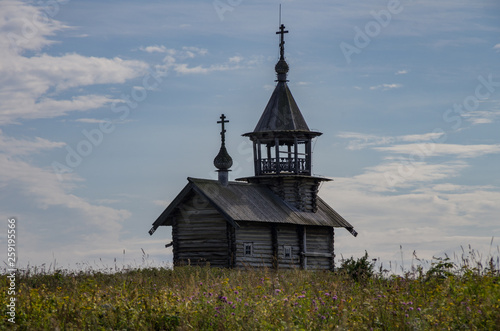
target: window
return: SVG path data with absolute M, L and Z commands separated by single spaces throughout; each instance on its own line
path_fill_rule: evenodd
M 283 248 L 284 254 L 284 258 L 286 259 L 288 258 L 289 260 L 292 256 L 292 247 L 290 246 L 284 246 Z
M 244 243 L 244 256 L 252 256 L 253 254 L 253 243 Z

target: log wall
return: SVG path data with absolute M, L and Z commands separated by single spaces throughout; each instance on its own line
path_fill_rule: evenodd
M 307 259 L 307 264 L 306 268 L 309 269 L 333 270 L 334 264 L 333 237 L 333 228 L 325 227 L 310 227 L 312 226 L 306 228 L 306 243 L 305 245 L 306 251 L 304 255 Z
M 235 262 L 235 266 L 240 268 L 243 267 L 252 267 L 257 268 L 262 267 L 273 268 L 273 256 L 272 233 L 270 225 L 267 223 L 251 222 L 238 222 L 240 228 L 235 230 L 235 241 L 236 247 Z M 244 256 L 244 243 L 253 243 L 253 252 L 252 256 Z
M 297 229 L 297 225 L 287 224 L 280 224 L 277 227 L 278 251 L 277 253 L 278 261 L 278 267 L 283 269 L 300 268 L 301 266 L 300 249 L 299 238 Z M 291 257 L 287 258 L 285 256 L 285 246 L 291 246 Z
M 225 267 L 230 267 L 231 261 L 228 251 L 230 250 L 229 240 L 231 237 L 227 232 L 226 220 L 220 215 L 218 211 L 202 198 L 195 194 L 180 205 L 175 217 L 175 221 L 172 228 L 172 235 L 174 243 L 174 265 L 206 265 L 208 261 L 212 266 Z

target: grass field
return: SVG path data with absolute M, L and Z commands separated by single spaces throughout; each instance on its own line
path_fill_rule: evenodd
M 370 274 L 358 273 L 362 267 L 351 262 L 351 267 L 337 272 L 316 272 L 304 270 L 227 270 L 205 267 L 179 267 L 174 270 L 158 268 L 148 268 L 110 273 L 90 270 L 77 272 L 55 270 L 49 273 L 31 270 L 16 274 L 16 309 L 15 324 L 8 321 L 7 309 L 9 282 L 7 275 L 2 275 L 0 293 L 4 315 L 0 325 L 0 329 L 39 330 L 167 330 L 326 330 L 338 328 L 345 330 L 456 330 L 463 329 L 496 330 L 500 329 L 500 272 L 493 260 L 486 266 L 457 265 L 446 259 L 434 260 L 431 268 L 425 271 L 418 267 L 398 276 L 381 272 Z

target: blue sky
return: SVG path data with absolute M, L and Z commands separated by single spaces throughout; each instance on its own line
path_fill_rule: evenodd
M 220 0 L 166 1 L 52 1 L 30 2 L 8 0 L 0 2 L 0 215 L 18 218 L 18 254 L 20 266 L 57 263 L 58 267 L 107 266 L 118 264 L 141 265 L 144 251 L 153 265 L 171 261 L 171 251 L 163 246 L 170 241 L 170 228 L 160 228 L 151 238 L 147 233 L 152 223 L 187 182 L 186 177 L 216 178 L 212 162 L 219 149 L 219 128 L 216 122 L 222 112 L 228 117 L 227 147 L 234 161 L 231 179 L 252 175 L 253 166 L 250 141 L 240 135 L 253 130 L 274 88 L 274 67 L 279 55 L 277 31 L 279 1 Z M 289 86 L 310 128 L 325 133 L 314 143 L 314 173 L 335 179 L 321 187 L 320 195 L 359 231 L 357 239 L 341 228 L 336 233 L 336 257 L 361 256 L 365 252 L 385 263 L 409 263 L 413 250 L 423 260 L 446 253 L 459 255 L 470 246 L 486 257 L 499 255 L 500 217 L 500 33 L 500 4 L 494 0 L 474 1 L 325 1 L 282 1 L 282 21 L 287 28 L 285 51 L 290 68 Z

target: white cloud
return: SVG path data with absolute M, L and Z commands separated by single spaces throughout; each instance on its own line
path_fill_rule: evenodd
M 44 7 L 36 7 L 20 1 L 1 1 L 0 6 L 0 97 L 0 125 L 20 123 L 24 120 L 59 117 L 74 111 L 83 111 L 102 107 L 119 99 L 112 96 L 86 93 L 84 87 L 99 84 L 121 84 L 146 72 L 148 65 L 140 61 L 112 58 L 90 57 L 77 54 L 66 54 L 55 56 L 39 53 L 42 49 L 54 43 L 49 37 L 67 27 L 55 20 L 33 21 L 34 17 L 40 17 Z M 46 260 L 47 246 L 73 260 L 75 252 L 87 253 L 91 244 L 98 250 L 108 250 L 118 242 L 123 221 L 130 217 L 130 211 L 123 209 L 117 209 L 92 203 L 73 193 L 78 183 L 84 182 L 82 178 L 73 173 L 62 174 L 64 181 L 59 181 L 51 167 L 38 165 L 34 156 L 62 148 L 66 143 L 46 139 L 37 136 L 24 139 L 9 137 L 0 130 L 0 182 L 2 187 L 0 203 L 0 210 L 19 217 L 25 239 L 20 249 L 28 256 L 38 255 L 38 261 Z M 26 27 L 31 24 L 37 28 L 28 33 Z M 68 98 L 64 93 L 69 89 L 74 89 Z M 34 55 L 26 55 L 27 51 L 35 51 Z
M 156 70 L 165 76 L 171 70 L 178 74 L 184 75 L 197 74 L 206 74 L 214 72 L 234 70 L 240 68 L 240 64 L 243 60 L 243 58 L 238 56 L 230 57 L 226 63 L 218 64 L 213 64 L 206 66 L 200 65 L 192 66 L 184 60 L 192 59 L 199 55 L 203 56 L 208 54 L 208 50 L 195 47 L 183 47 L 182 50 L 178 50 L 172 49 L 168 51 L 169 55 L 165 56 L 163 60 L 163 64 L 156 66 Z
M 154 205 L 166 208 L 169 204 L 172 201 L 168 200 L 154 200 L 153 203 Z
M 399 70 L 394 74 L 397 75 L 403 75 L 408 73 L 410 71 L 406 70 Z
M 234 56 L 229 58 L 229 62 L 234 63 L 240 63 L 244 58 L 240 56 Z
M 0 39 L 0 53 L 3 58 L 8 54 L 20 54 L 27 50 L 36 51 L 54 43 L 56 42 L 46 37 L 52 36 L 58 31 L 69 28 L 62 23 L 51 18 L 42 11 L 41 7 L 35 7 L 25 2 L 12 0 L 0 1 L 0 34 L 3 36 Z
M 500 116 L 500 102 L 497 100 L 489 100 L 480 104 L 491 104 L 488 109 L 481 110 L 477 110 L 461 114 L 468 122 L 474 125 L 481 124 L 487 124 L 495 122 Z
M 382 91 L 390 90 L 392 89 L 401 88 L 402 86 L 401 84 L 397 84 L 393 83 L 394 84 L 383 84 L 369 87 L 370 90 L 375 90 L 382 89 Z
M 405 144 L 383 147 L 375 147 L 376 150 L 389 152 L 391 153 L 407 155 L 418 155 L 414 158 L 423 158 L 433 156 L 451 155 L 460 158 L 473 158 L 488 154 L 495 154 L 500 153 L 500 144 L 488 145 L 483 144 L 477 145 L 442 144 L 438 143 L 427 143 L 423 144 Z
M 500 52 L 500 43 L 498 44 L 497 44 L 492 48 L 498 51 L 496 52 Z
M 159 53 L 163 53 L 167 52 L 167 50 L 165 46 L 161 45 L 162 46 L 154 45 L 153 46 L 141 47 L 140 46 L 140 50 L 150 53 L 159 52 Z
M 43 7 L 34 7 L 22 2 L 14 1 L 1 2 L 0 21 L 0 55 L 3 59 L 0 63 L 0 98 L 2 102 L 0 106 L 0 125 L 15 123 L 23 119 L 29 119 L 48 118 L 61 116 L 73 111 L 83 111 L 102 107 L 116 100 L 108 96 L 92 94 L 87 94 L 82 90 L 69 99 L 60 97 L 61 92 L 71 88 L 79 88 L 99 84 L 121 84 L 131 79 L 145 74 L 148 67 L 146 63 L 134 60 L 126 60 L 116 57 L 111 59 L 99 57 L 90 57 L 77 54 L 67 54 L 59 56 L 53 56 L 46 54 L 39 54 L 29 57 L 22 54 L 26 50 L 39 50 L 54 43 L 46 38 L 67 27 L 52 18 L 47 21 L 32 21 L 34 17 L 44 15 Z M 8 37 L 14 35 L 23 36 L 17 44 L 17 49 L 13 52 L 12 41 Z M 35 24 L 36 29 L 29 34 L 24 33 L 28 24 Z
M 403 141 L 406 142 L 414 142 L 437 141 L 445 134 L 441 132 L 433 132 L 422 134 L 417 134 L 397 136 L 380 136 L 371 134 L 367 134 L 354 132 L 341 132 L 336 136 L 346 139 L 350 139 L 347 148 L 351 150 L 356 150 L 366 148 L 372 146 L 385 145 Z
M 379 188 L 375 181 L 376 175 L 381 176 L 385 166 L 366 169 L 364 173 L 352 178 L 336 178 L 334 182 L 325 184 L 320 192 L 321 196 L 352 224 L 359 233 L 358 237 L 354 239 L 342 230 L 336 230 L 336 253 L 349 252 L 361 256 L 367 248 L 371 258 L 381 258 L 388 269 L 387 261 L 404 263 L 407 271 L 411 262 L 411 253 L 415 250 L 418 257 L 422 259 L 431 259 L 444 253 L 459 253 L 460 247 L 470 245 L 482 252 L 488 252 L 492 233 L 497 233 L 500 229 L 498 223 L 500 192 L 496 188 L 468 185 L 455 185 L 447 182 L 460 171 L 460 165 L 450 164 L 444 167 L 440 165 L 431 166 L 423 171 L 425 180 L 419 182 L 413 181 L 406 191 L 392 191 L 388 194 Z M 442 174 L 437 178 L 427 177 L 436 171 Z M 445 183 L 437 185 L 430 185 L 437 179 Z M 400 254 L 404 255 L 402 262 Z
M 65 143 L 61 142 L 55 142 L 44 139 L 39 137 L 35 137 L 32 141 L 24 140 L 20 140 L 8 137 L 3 135 L 2 131 L 0 129 L 0 152 L 5 154 L 10 157 L 15 156 L 28 155 L 42 152 L 42 151 L 51 149 L 58 148 L 65 146 Z

